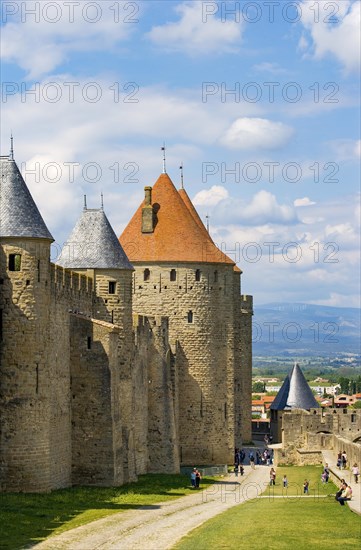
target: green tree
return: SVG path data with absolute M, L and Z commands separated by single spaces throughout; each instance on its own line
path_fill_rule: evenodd
M 265 390 L 265 383 L 259 381 L 252 384 L 252 392 L 259 392 L 263 393 Z

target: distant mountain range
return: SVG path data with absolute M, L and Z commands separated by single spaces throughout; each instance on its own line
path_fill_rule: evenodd
M 268 356 L 290 356 L 294 355 L 335 357 L 341 354 L 360 354 L 361 341 L 360 337 L 361 329 L 360 316 L 361 310 L 356 308 L 342 308 L 299 303 L 280 303 L 276 302 L 255 307 L 253 319 L 253 355 Z

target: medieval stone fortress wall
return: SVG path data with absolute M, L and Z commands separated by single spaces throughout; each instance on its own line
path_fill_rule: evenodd
M 322 450 L 332 449 L 336 453 L 346 451 L 349 464 L 360 464 L 361 458 L 361 411 L 354 409 L 324 409 L 318 408 L 307 411 L 299 409 L 285 412 L 282 419 L 282 449 L 277 452 L 277 459 L 279 463 L 298 464 L 319 464 L 322 460 Z
M 94 485 L 120 485 L 146 472 L 178 472 L 181 464 L 212 464 L 232 462 L 234 448 L 251 439 L 251 331 L 252 297 L 240 295 L 240 271 L 231 260 L 216 248 L 184 189 L 177 191 L 167 174 L 162 174 L 153 188 L 146 187 L 146 198 L 118 241 L 103 210 L 84 209 L 56 264 L 49 262 L 52 239 L 13 158 L 1 156 L 0 221 L 0 488 L 7 491 L 46 491 L 75 484 Z

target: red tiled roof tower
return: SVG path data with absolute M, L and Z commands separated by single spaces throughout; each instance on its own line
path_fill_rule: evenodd
M 152 190 L 152 204 L 154 216 L 153 232 L 142 232 L 142 212 L 145 205 L 144 201 L 139 207 L 120 237 L 120 242 L 131 262 L 174 262 L 217 263 L 234 265 L 233 261 L 217 248 L 200 219 L 193 205 L 184 189 L 177 191 L 172 181 L 166 173 L 161 173 Z

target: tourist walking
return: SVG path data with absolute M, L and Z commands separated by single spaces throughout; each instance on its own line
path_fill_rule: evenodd
M 352 468 L 352 473 L 354 476 L 355 483 L 358 483 L 359 471 L 359 469 L 357 463 L 354 463 L 353 467 Z
M 191 482 L 192 488 L 196 488 L 196 468 L 193 468 L 193 469 L 190 475 L 191 479 Z
M 345 451 L 343 451 L 341 457 L 341 469 L 346 469 L 347 465 L 347 455 Z
M 287 477 L 288 476 L 284 475 L 283 480 L 283 487 L 286 488 L 288 487 L 288 482 Z
M 329 479 L 330 473 L 330 471 L 327 463 L 326 462 L 324 469 L 325 483 L 327 483 Z
M 341 469 L 342 463 L 342 455 L 341 451 L 340 451 L 337 456 L 337 460 L 336 465 L 338 469 Z
M 197 468 L 196 470 L 196 488 L 199 488 L 200 486 L 201 475 L 199 471 L 198 470 Z
M 308 495 L 309 493 L 309 481 L 306 479 L 305 478 L 303 485 L 303 493 Z
M 249 454 L 249 458 L 251 467 L 253 469 L 255 469 L 255 458 L 253 453 L 252 450 Z
M 276 473 L 273 467 L 272 467 L 270 471 L 270 486 L 275 485 Z

